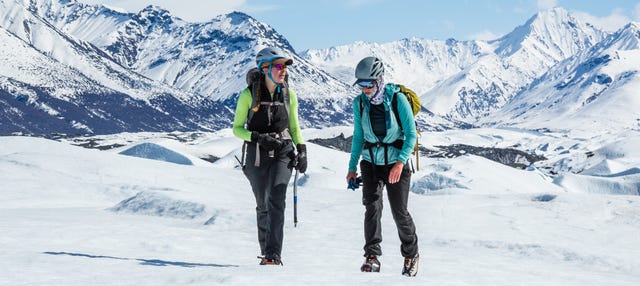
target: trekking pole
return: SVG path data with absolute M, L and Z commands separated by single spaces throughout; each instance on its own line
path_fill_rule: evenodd
M 299 173 L 297 169 L 296 169 L 295 173 L 294 182 L 294 199 L 293 197 L 294 205 L 294 227 L 297 227 L 297 221 L 298 223 L 297 216 L 297 185 L 298 175 Z
M 419 159 L 420 155 L 419 150 L 419 140 L 420 139 L 416 139 L 416 142 L 414 147 L 414 151 L 416 158 L 416 167 L 419 172 Z M 418 137 L 419 138 L 421 137 L 421 135 L 419 131 L 417 131 Z
M 416 155 L 416 166 L 418 171 L 420 170 L 419 163 L 420 152 L 419 145 L 419 139 L 422 136 L 419 130 L 417 130 L 418 139 L 416 139 L 415 151 Z

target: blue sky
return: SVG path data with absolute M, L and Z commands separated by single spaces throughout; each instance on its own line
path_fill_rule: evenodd
M 444 39 L 453 38 L 459 40 L 481 39 L 486 40 L 496 38 L 509 32 L 539 11 L 558 6 L 565 8 L 582 20 L 589 22 L 610 31 L 614 30 L 631 21 L 640 21 L 640 1 L 620 0 L 445 0 L 438 1 L 426 0 L 317 0 L 313 1 L 295 0 L 77 0 L 86 3 L 101 3 L 135 12 L 150 4 L 161 6 L 177 16 L 189 21 L 198 22 L 206 21 L 218 15 L 236 11 L 244 12 L 257 19 L 268 24 L 286 37 L 298 52 L 308 49 L 319 49 L 361 41 L 383 43 L 413 37 L 432 39 Z

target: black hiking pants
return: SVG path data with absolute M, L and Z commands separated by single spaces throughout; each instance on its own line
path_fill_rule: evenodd
M 261 254 L 269 258 L 273 258 L 281 255 L 283 240 L 283 236 L 285 201 L 287 188 L 292 172 L 288 167 L 290 160 L 290 154 L 294 149 L 291 141 L 285 141 L 286 145 L 274 152 L 273 156 L 263 149 L 260 149 L 259 160 L 259 166 L 255 166 L 256 154 L 256 143 L 247 143 L 245 163 L 243 171 L 249 181 L 253 191 L 256 203 L 258 238 Z
M 411 171 L 409 166 L 405 163 L 399 182 L 391 185 L 388 181 L 389 173 L 393 165 L 380 166 L 361 159 L 360 166 L 363 183 L 363 203 L 366 208 L 364 220 L 364 229 L 365 243 L 364 248 L 365 256 L 372 255 L 382 255 L 380 244 L 382 240 L 381 218 L 383 206 L 382 196 L 384 187 L 386 186 L 388 199 L 401 243 L 401 253 L 403 257 L 414 257 L 418 252 L 418 240 L 414 223 L 410 214 L 407 209 L 409 192 L 411 177 Z

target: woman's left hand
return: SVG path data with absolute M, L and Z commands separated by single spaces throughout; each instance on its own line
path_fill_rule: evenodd
M 397 161 L 391 169 L 390 171 L 388 180 L 390 184 L 394 184 L 398 182 L 399 182 L 401 175 L 403 170 L 404 164 L 403 162 Z

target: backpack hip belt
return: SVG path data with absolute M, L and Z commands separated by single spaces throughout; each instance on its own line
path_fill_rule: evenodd
M 286 128 L 280 132 L 260 133 L 262 134 L 266 134 L 276 139 L 283 141 L 287 141 L 291 142 L 293 141 L 291 133 L 289 129 L 290 128 Z M 245 141 L 243 145 L 242 152 L 242 165 L 244 168 L 246 157 L 246 150 L 248 144 L 253 144 L 257 145 L 256 143 L 250 142 Z M 256 153 L 254 165 L 256 167 L 260 167 L 260 147 L 256 145 Z M 269 157 L 275 157 L 275 151 L 269 151 Z
M 384 147 L 384 151 L 385 165 L 389 165 L 388 158 L 388 147 L 391 146 L 401 151 L 405 140 L 399 139 L 391 143 L 377 142 L 374 143 L 372 142 L 365 141 L 363 148 L 365 150 L 369 150 L 370 155 L 372 162 L 373 165 L 375 165 L 375 160 L 373 154 L 373 148 L 376 147 Z
M 290 132 L 289 128 L 285 128 L 283 131 L 279 132 L 274 132 L 266 133 L 266 134 L 275 138 L 279 140 L 292 140 L 292 136 Z

